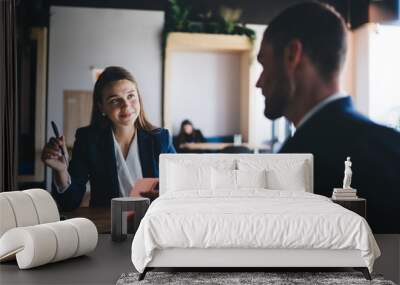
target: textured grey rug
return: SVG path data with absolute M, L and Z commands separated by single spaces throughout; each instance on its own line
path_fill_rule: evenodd
M 122 274 L 116 285 L 129 285 L 138 284 L 142 285 L 149 284 L 155 284 L 159 285 L 168 284 L 176 285 L 193 284 L 211 284 L 215 285 L 220 284 L 224 285 L 241 284 L 258 284 L 277 285 L 318 284 L 336 285 L 359 284 L 396 285 L 392 281 L 384 280 L 382 276 L 372 275 L 373 281 L 366 280 L 361 273 L 357 272 L 148 272 L 144 280 L 138 281 L 139 273 L 134 273 Z

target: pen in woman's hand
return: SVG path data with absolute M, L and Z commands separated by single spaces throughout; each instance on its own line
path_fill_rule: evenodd
M 57 138 L 58 142 L 59 148 L 63 157 L 65 163 L 68 168 L 68 161 L 66 153 L 67 152 L 65 146 L 65 137 L 63 136 L 61 136 Z
M 62 139 L 62 141 L 63 145 L 59 147 L 61 151 L 61 153 L 63 157 L 66 164 L 67 166 L 68 164 L 68 160 L 67 162 L 66 156 L 64 150 L 64 137 L 61 137 L 59 133 L 58 128 L 55 122 L 53 121 L 51 121 L 52 128 L 54 133 L 56 137 L 56 139 Z
M 68 154 L 65 148 L 65 143 L 64 138 L 62 135 L 60 138 L 51 137 L 49 141 L 44 147 L 42 153 L 42 161 L 47 165 L 53 169 L 58 171 L 61 172 L 65 171 L 68 167 L 68 160 L 67 156 Z M 61 149 L 65 150 L 64 151 L 65 155 L 62 155 Z

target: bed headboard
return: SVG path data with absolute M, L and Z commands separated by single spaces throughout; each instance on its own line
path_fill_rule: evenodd
M 182 165 L 186 168 L 195 167 L 202 167 L 207 166 L 219 168 L 246 170 L 258 170 L 265 169 L 274 173 L 275 180 L 288 181 L 295 180 L 303 184 L 305 192 L 313 193 L 313 154 L 161 154 L 160 157 L 159 171 L 160 187 L 159 186 L 160 195 L 164 194 L 168 189 L 167 185 L 172 182 L 167 179 L 175 179 L 168 174 L 168 169 L 177 165 Z

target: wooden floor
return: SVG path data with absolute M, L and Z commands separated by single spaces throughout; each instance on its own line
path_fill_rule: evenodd
M 386 279 L 390 280 L 397 284 L 400 284 L 400 234 L 375 234 L 374 236 L 376 240 L 381 251 L 381 256 L 375 261 L 374 268 L 374 272 L 384 275 Z
M 32 269 L 26 270 L 19 270 L 16 261 L 0 264 L 0 285 L 45 284 L 115 284 L 122 273 L 131 272 L 135 271 L 131 261 L 131 245 L 133 236 L 131 234 L 126 241 L 118 243 L 112 242 L 110 234 L 100 234 L 98 244 L 96 250 L 88 255 Z M 381 249 L 383 256 L 376 261 L 374 271 L 384 275 L 385 279 L 391 280 L 398 284 L 400 280 L 400 235 L 377 235 L 376 237 L 378 244 Z
M 115 284 L 122 273 L 131 272 L 135 270 L 132 264 L 130 256 L 131 250 L 132 236 L 125 241 L 120 243 L 112 242 L 110 234 L 100 234 L 97 248 L 87 256 L 83 256 L 27 270 L 19 270 L 16 261 L 0 264 L 0 285 L 33 284 L 111 284 Z

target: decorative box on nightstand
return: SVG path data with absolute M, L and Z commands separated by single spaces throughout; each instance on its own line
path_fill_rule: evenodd
M 356 198 L 352 199 L 342 199 L 344 200 L 336 199 L 332 199 L 333 202 L 338 204 L 345 208 L 346 208 L 358 214 L 364 218 L 366 219 L 366 199 L 362 198 Z

